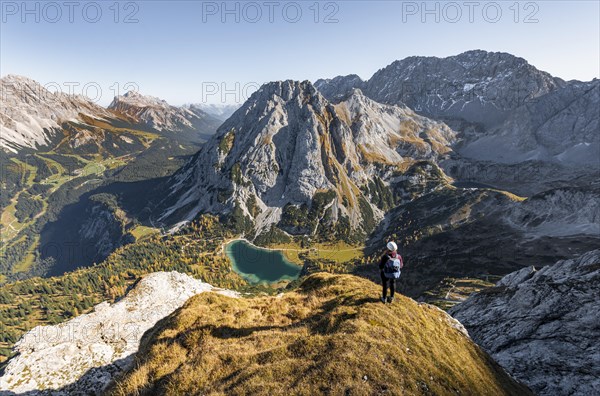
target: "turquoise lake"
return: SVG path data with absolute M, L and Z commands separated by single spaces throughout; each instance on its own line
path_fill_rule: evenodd
M 227 255 L 231 262 L 234 271 L 251 283 L 276 283 L 282 281 L 289 281 L 297 279 L 299 277 L 302 267 L 289 262 L 280 251 L 265 249 L 257 247 L 243 240 L 237 240 L 227 244 L 225 250 Z

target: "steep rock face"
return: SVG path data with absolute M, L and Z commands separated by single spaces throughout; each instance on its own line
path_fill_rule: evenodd
M 456 394 L 529 395 L 529 390 L 513 380 L 503 371 L 465 335 L 461 325 L 440 309 L 399 296 L 395 303 L 384 305 L 377 298 L 379 286 L 369 281 L 355 276 L 320 273 L 309 277 L 296 290 L 276 296 L 234 299 L 211 294 L 202 294 L 191 299 L 179 310 L 153 328 L 143 339 L 133 368 L 110 388 L 108 395 L 152 394 L 205 395 L 232 394 L 270 395 L 277 394 L 366 394 L 439 395 Z
M 171 313 L 195 294 L 212 291 L 232 297 L 236 297 L 237 293 L 231 291 L 216 289 L 210 285 L 176 272 L 158 272 L 146 276 L 140 280 L 124 298 L 113 304 L 106 302 L 97 305 L 91 313 L 82 315 L 64 323 L 53 326 L 39 326 L 31 330 L 16 344 L 15 349 L 19 354 L 9 362 L 0 380 L 0 393 L 6 394 L 29 392 L 28 395 L 43 394 L 57 396 L 77 394 L 97 394 L 115 376 L 131 365 L 142 335 L 158 321 Z
M 116 202 L 105 201 L 96 196 L 92 197 L 93 205 L 86 210 L 85 220 L 80 226 L 78 232 L 80 243 L 91 248 L 90 251 L 94 252 L 93 262 L 98 263 L 105 259 L 108 255 L 119 247 L 129 243 L 135 242 L 135 238 L 126 230 L 132 226 L 131 221 L 122 210 L 118 208 Z
M 399 162 L 403 159 L 418 160 L 437 160 L 451 152 L 450 146 L 456 139 L 456 134 L 446 125 L 418 115 L 406 106 L 393 106 L 383 105 L 368 98 L 359 90 L 352 90 L 350 96 L 335 107 L 339 113 L 348 115 L 347 123 L 353 132 L 354 143 L 359 149 L 364 151 L 363 164 L 370 159 L 378 158 L 382 162 Z
M 108 107 L 108 109 L 118 114 L 129 118 L 136 123 L 140 123 L 153 130 L 161 132 L 171 132 L 180 133 L 185 132 L 190 134 L 190 138 L 194 138 L 193 132 L 197 133 L 194 139 L 198 140 L 202 138 L 206 139 L 221 124 L 220 120 L 210 115 L 197 107 L 178 107 L 170 105 L 165 101 L 155 97 L 143 95 L 133 91 L 131 91 L 121 96 L 115 97 L 113 101 Z
M 0 110 L 0 147 L 11 152 L 17 152 L 23 148 L 35 148 L 49 145 L 60 133 L 62 122 L 71 121 L 79 122 L 85 115 L 97 118 L 110 117 L 110 113 L 101 107 L 80 96 L 70 95 L 62 93 L 52 93 L 35 81 L 25 77 L 13 75 L 9 75 L 0 79 L 0 91 L 2 102 L 2 106 Z
M 467 301 L 453 308 L 450 313 L 465 325 L 473 339 L 497 360 L 500 364 L 517 378 L 530 386 L 539 395 L 596 394 L 600 393 L 600 304 L 600 250 L 594 250 L 573 259 L 561 261 L 537 271 L 530 267 L 506 276 L 493 288 L 471 296 Z
M 429 116 L 438 117 L 459 118 L 472 122 L 491 126 L 505 119 L 510 111 L 563 85 L 563 81 L 537 69 L 521 58 L 505 53 L 476 50 L 445 58 L 427 57 L 411 57 L 395 62 L 375 73 L 367 83 L 366 91 L 369 96 L 378 101 L 386 103 L 404 103 L 410 107 Z
M 598 186 L 600 178 L 600 167 L 594 166 L 592 161 L 588 167 L 566 167 L 556 162 L 549 162 L 538 160 L 530 160 L 511 164 L 465 158 L 454 155 L 450 160 L 442 160 L 439 164 L 449 176 L 461 182 L 472 182 L 484 184 L 490 187 L 508 191 L 521 196 L 531 196 L 552 189 L 577 186 Z
M 453 169 L 467 170 L 477 181 L 501 186 L 512 185 L 511 189 L 536 193 L 573 182 L 580 186 L 587 185 L 590 175 L 597 178 L 600 165 L 600 114 L 597 110 L 600 105 L 600 81 L 583 82 L 573 81 L 565 82 L 533 67 L 523 59 L 506 53 L 495 53 L 476 50 L 445 58 L 427 57 L 410 57 L 393 63 L 377 72 L 366 82 L 352 76 L 342 76 L 329 80 L 319 80 L 317 86 L 328 99 L 338 101 L 345 97 L 353 86 L 361 88 L 365 95 L 381 103 L 406 105 L 420 114 L 446 122 L 460 134 L 452 148 L 458 155 L 453 157 Z M 515 175 L 527 180 L 532 174 L 531 167 L 537 174 L 529 181 L 512 183 Z M 462 174 L 449 171 L 450 176 L 460 179 Z M 488 180 L 490 172 L 497 180 Z M 485 172 L 474 170 L 483 167 Z
M 541 160 L 573 166 L 586 166 L 598 169 L 600 165 L 600 86 L 600 79 L 585 83 L 575 81 L 538 98 L 529 101 L 512 113 L 502 125 L 467 143 L 460 151 L 462 155 L 472 158 L 490 160 L 502 163 L 516 163 L 528 160 Z
M 191 219 L 199 212 L 219 212 L 236 210 L 255 222 L 259 229 L 280 221 L 282 209 L 288 204 L 311 206 L 317 194 L 324 193 L 322 205 L 334 221 L 343 216 L 356 228 L 363 224 L 366 217 L 377 218 L 382 215 L 368 201 L 359 189 L 376 175 L 388 180 L 401 164 L 424 158 L 443 158 L 449 151 L 448 147 L 455 138 L 454 132 L 445 125 L 417 115 L 409 109 L 379 104 L 367 98 L 358 89 L 345 101 L 333 106 L 308 82 L 285 81 L 267 84 L 258 91 L 230 118 L 223 124 L 215 136 L 171 180 L 163 220 L 172 223 Z
M 559 236 L 580 235 L 600 236 L 600 188 L 578 188 L 574 187 L 554 189 L 535 195 L 521 203 L 516 204 L 505 218 L 507 222 L 522 229 L 529 235 Z

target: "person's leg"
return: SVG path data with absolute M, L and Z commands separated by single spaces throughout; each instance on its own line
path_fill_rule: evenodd
M 387 293 L 387 279 L 383 273 L 383 272 L 380 273 L 382 285 L 382 298 L 385 299 L 386 299 Z
M 395 294 L 396 281 L 395 279 L 391 279 L 389 280 L 390 284 L 390 298 L 393 299 Z

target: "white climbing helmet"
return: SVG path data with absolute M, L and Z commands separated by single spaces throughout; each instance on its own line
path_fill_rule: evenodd
M 395 242 L 391 241 L 387 243 L 387 249 L 390 251 L 395 251 L 397 250 L 397 246 Z

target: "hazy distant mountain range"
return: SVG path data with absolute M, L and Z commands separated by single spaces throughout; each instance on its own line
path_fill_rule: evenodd
M 121 129 L 118 139 L 111 143 L 126 147 L 130 140 L 135 138 L 126 132 L 126 128 L 138 129 L 143 128 L 165 134 L 177 133 L 179 137 L 194 142 L 204 141 L 220 125 L 221 121 L 196 107 L 192 109 L 179 108 L 171 105 L 157 98 L 133 92 L 115 98 L 106 109 L 81 96 L 69 95 L 62 93 L 51 93 L 38 83 L 25 77 L 9 75 L 0 79 L 0 89 L 3 96 L 3 107 L 0 113 L 1 127 L 0 147 L 11 152 L 16 152 L 23 148 L 54 148 L 52 142 L 59 142 L 63 137 L 68 136 L 67 144 L 72 149 L 91 143 L 102 146 L 107 138 L 106 132 L 112 129 Z
M 194 110 L 194 109 L 199 110 L 208 114 L 223 121 L 229 118 L 241 105 L 235 104 L 207 104 L 200 103 L 196 104 L 185 105 L 184 107 Z

